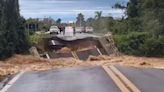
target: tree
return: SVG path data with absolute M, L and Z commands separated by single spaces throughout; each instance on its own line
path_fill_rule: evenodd
M 141 16 L 143 24 L 144 25 L 143 28 L 144 31 L 148 31 L 153 35 L 157 37 L 161 36 L 159 35 L 164 35 L 164 29 L 163 31 L 164 27 L 164 1 L 160 0 L 144 0 L 144 2 L 142 1 L 141 0 L 139 1 L 143 3 L 141 4 L 140 5 L 141 8 L 140 11 L 142 15 Z
M 20 15 L 19 16 L 19 11 L 18 6 L 19 8 L 18 4 L 18 0 L 5 0 L 4 15 L 5 17 L 4 18 L 6 22 L 5 24 L 5 28 L 6 32 L 5 33 L 5 37 L 7 41 L 7 43 L 6 47 L 8 51 L 8 55 L 10 55 L 15 54 L 16 48 L 16 44 L 18 44 L 18 40 L 19 40 L 17 32 L 18 31 L 17 27 L 18 23 L 18 18 Z
M 89 26 L 93 27 L 96 32 L 107 32 L 109 28 L 110 31 L 112 26 L 113 26 L 113 22 L 114 22 L 113 18 L 109 16 L 102 16 L 102 11 L 99 15 L 99 12 L 96 16 L 95 14 L 96 17 L 98 14 L 99 18 L 97 17 L 96 19 L 91 17 L 92 18 L 88 18 L 86 21 L 86 25 Z
M 26 52 L 28 49 L 28 41 L 26 33 L 24 29 L 25 25 L 25 21 L 23 17 L 21 17 L 19 11 L 19 7 L 18 0 L 1 0 L 0 3 L 0 59 L 3 59 L 17 53 L 17 54 Z
M 18 35 L 18 39 L 19 39 L 17 43 L 19 44 L 16 44 L 16 51 L 14 51 L 18 54 L 24 53 L 24 52 L 28 51 L 30 45 L 29 42 L 29 36 L 26 30 L 25 29 L 26 20 L 22 17 L 19 17 L 18 26 L 17 25 L 18 29 L 17 33 Z
M 117 9 L 123 9 L 121 10 L 126 9 L 126 6 L 119 4 L 121 3 L 117 3 L 111 8 L 117 8 L 115 9 L 119 8 Z
M 132 17 L 131 18 L 139 16 L 138 11 L 138 6 L 137 8 L 138 4 L 138 0 L 130 0 L 127 5 L 127 13 L 128 17 Z
M 99 20 L 102 16 L 102 11 L 96 11 L 95 14 L 95 19 Z
M 85 22 L 84 15 L 81 13 L 79 13 L 77 18 L 75 19 L 77 19 L 76 24 L 76 26 L 82 27 L 80 26 L 85 26 Z
M 89 26 L 93 26 L 94 24 L 94 20 L 95 22 L 94 18 L 91 17 L 86 20 L 86 25 Z
M 96 11 L 95 14 L 95 28 L 97 31 L 102 30 L 101 27 L 101 21 L 102 15 L 102 11 Z
M 115 20 L 114 24 L 112 28 L 112 32 L 116 35 L 115 40 L 120 51 L 127 54 L 139 55 L 146 56 L 163 56 L 164 54 L 164 1 L 162 0 L 129 0 L 126 10 L 127 14 L 127 18 L 119 20 Z M 117 7 L 121 7 L 119 6 L 117 5 Z
M 60 25 L 62 20 L 59 18 L 56 20 L 57 25 Z

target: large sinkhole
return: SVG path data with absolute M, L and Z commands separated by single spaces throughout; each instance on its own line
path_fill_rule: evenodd
M 53 37 L 45 38 L 43 42 L 42 43 L 43 47 L 42 47 L 44 54 L 45 52 L 47 53 L 43 56 L 46 58 L 49 57 L 50 59 L 57 58 L 64 58 L 71 57 L 83 60 L 85 60 L 90 56 L 108 55 L 114 51 L 111 43 L 109 39 L 104 38 L 100 37 L 85 37 L 81 38 L 75 37 L 59 37 L 55 36 Z

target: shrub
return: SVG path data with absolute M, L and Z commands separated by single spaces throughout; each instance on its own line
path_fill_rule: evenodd
M 40 42 L 42 39 L 47 37 L 49 35 L 45 34 L 34 34 L 30 36 L 30 43 L 31 45 L 35 45 L 39 43 L 37 42 Z
M 149 34 L 141 32 L 132 32 L 134 33 L 130 33 L 126 35 L 114 35 L 114 39 L 116 43 L 116 45 L 118 48 L 120 52 L 127 54 L 143 56 L 163 56 L 164 54 L 164 36 L 158 37 L 160 38 L 151 37 Z
M 146 39 L 145 43 L 140 46 L 141 52 L 142 50 L 142 54 L 146 56 L 163 56 L 164 54 L 164 37 L 158 38 L 151 37 L 153 38 Z

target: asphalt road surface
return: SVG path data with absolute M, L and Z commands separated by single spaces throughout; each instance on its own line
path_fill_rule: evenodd
M 64 40 L 70 41 L 74 40 L 87 38 L 90 37 L 94 37 L 95 38 L 100 36 L 97 36 L 91 33 L 92 34 L 88 33 L 76 33 L 74 36 L 73 32 L 73 28 L 68 26 L 67 28 L 66 26 L 65 33 L 65 34 L 62 33 L 57 35 L 58 37 Z
M 117 66 L 118 69 L 132 82 L 143 92 L 164 92 L 164 71 L 163 69 L 159 69 L 147 68 L 148 69 L 142 68 L 126 67 Z
M 9 84 L 9 86 L 5 92 L 128 92 L 126 91 L 121 91 L 121 86 L 119 87 L 118 83 L 119 83 L 117 79 L 115 77 L 117 77 L 122 81 L 120 82 L 124 82 L 123 84 L 125 84 L 129 82 L 125 82 L 124 81 L 125 79 L 119 75 L 118 71 L 114 70 L 111 66 L 106 68 L 113 72 L 116 76 L 114 77 L 113 78 L 111 72 L 107 72 L 105 68 L 100 66 L 98 67 L 89 67 L 69 68 L 52 70 L 48 71 L 32 72 L 26 72 L 19 77 L 13 84 Z M 139 90 L 140 91 L 127 91 L 130 92 L 164 92 L 164 70 L 161 69 L 145 68 L 123 67 L 125 66 L 115 66 L 127 79 L 131 81 L 132 84 L 129 83 L 130 85 L 134 84 Z M 127 87 L 127 88 L 132 90 L 132 86 Z
M 8 92 L 120 92 L 120 91 L 117 87 L 112 80 L 101 67 L 94 67 L 90 68 L 71 68 L 55 70 L 50 71 L 38 72 L 27 72 L 20 77 L 7 91 Z

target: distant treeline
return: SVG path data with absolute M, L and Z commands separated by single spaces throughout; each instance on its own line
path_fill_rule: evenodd
M 25 28 L 25 20 L 24 18 L 20 16 L 19 9 L 19 5 L 18 0 L 0 0 L 0 59 L 4 59 L 4 58 L 12 56 L 13 54 L 17 54 L 24 53 L 26 52 L 29 46 L 28 42 L 28 38 L 24 28 Z

